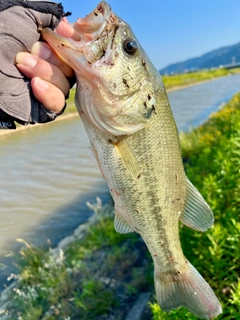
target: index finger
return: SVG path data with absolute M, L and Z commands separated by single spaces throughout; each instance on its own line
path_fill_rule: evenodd
M 68 21 L 65 16 L 61 21 L 56 29 L 57 33 L 67 38 L 71 38 L 77 41 L 80 41 L 81 39 L 81 38 L 78 32 L 73 28 L 71 24 L 70 25 Z
M 37 56 L 42 59 L 54 65 L 60 69 L 66 77 L 71 78 L 75 77 L 74 76 L 74 72 L 71 67 L 64 62 L 57 54 L 55 54 L 48 44 L 44 42 L 38 41 L 33 46 L 31 52 L 32 54 Z M 80 37 L 77 31 L 69 24 L 68 20 L 64 17 L 61 21 L 56 29 L 57 33 L 67 38 L 71 38 L 75 40 L 80 40 Z
M 68 65 L 59 57 L 55 54 L 48 44 L 44 42 L 38 41 L 33 46 L 31 50 L 31 54 L 32 54 L 43 60 L 44 60 L 59 68 L 65 76 L 69 78 L 74 77 L 74 72 L 72 68 Z

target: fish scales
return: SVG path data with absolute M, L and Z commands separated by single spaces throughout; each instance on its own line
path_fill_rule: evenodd
M 77 81 L 76 105 L 90 140 L 93 151 L 100 169 L 107 183 L 115 204 L 115 216 L 114 225 L 116 230 L 121 233 L 136 232 L 140 234 L 149 249 L 154 262 L 154 279 L 157 298 L 162 309 L 168 311 L 184 306 L 197 316 L 204 319 L 211 319 L 221 313 L 221 305 L 210 287 L 183 254 L 179 237 L 179 220 L 195 230 L 206 231 L 213 223 L 213 213 L 200 194 L 187 178 L 184 171 L 177 129 L 163 84 L 159 74 L 150 61 L 133 33 L 129 25 L 114 14 L 107 2 L 102 2 L 85 18 L 79 20 L 73 25 L 82 40 L 77 42 L 58 35 L 48 29 L 42 30 L 42 36 L 63 60 L 75 70 Z

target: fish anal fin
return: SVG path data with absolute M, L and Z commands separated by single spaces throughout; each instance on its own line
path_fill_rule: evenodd
M 132 232 L 134 232 L 134 231 L 124 220 L 116 210 L 114 221 L 114 226 L 115 230 L 119 233 L 124 234 Z
M 180 217 L 180 221 L 189 227 L 196 230 L 203 232 L 208 230 L 212 225 L 214 221 L 214 218 L 213 213 L 211 209 L 206 202 L 202 196 L 199 192 L 187 178 L 187 191 L 185 207 L 183 212 Z
M 135 180 L 139 179 L 139 178 L 141 174 L 138 162 L 134 153 L 132 149 L 126 140 L 126 139 L 122 140 L 121 140 L 115 144 L 114 145 L 124 165 L 128 172 Z

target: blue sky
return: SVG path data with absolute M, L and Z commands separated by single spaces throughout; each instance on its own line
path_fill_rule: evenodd
M 124 20 L 130 24 L 136 36 L 152 61 L 157 68 L 160 69 L 172 63 L 182 61 L 192 57 L 198 56 L 223 46 L 230 45 L 240 42 L 240 0 L 137 0 L 108 0 L 114 12 Z M 69 22 L 73 22 L 79 17 L 83 17 L 92 11 L 97 5 L 99 1 L 89 0 L 60 0 L 66 11 L 71 11 L 73 16 L 69 17 Z

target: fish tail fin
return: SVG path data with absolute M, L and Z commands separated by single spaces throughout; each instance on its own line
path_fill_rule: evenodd
M 181 306 L 185 306 L 189 311 L 198 317 L 204 319 L 211 319 L 216 316 L 222 313 L 222 309 L 220 304 L 217 298 L 211 288 L 194 267 L 188 262 L 189 268 L 188 272 L 176 274 L 175 276 L 165 275 L 155 272 L 155 285 L 158 302 L 161 307 L 164 311 L 169 311 L 177 308 Z

